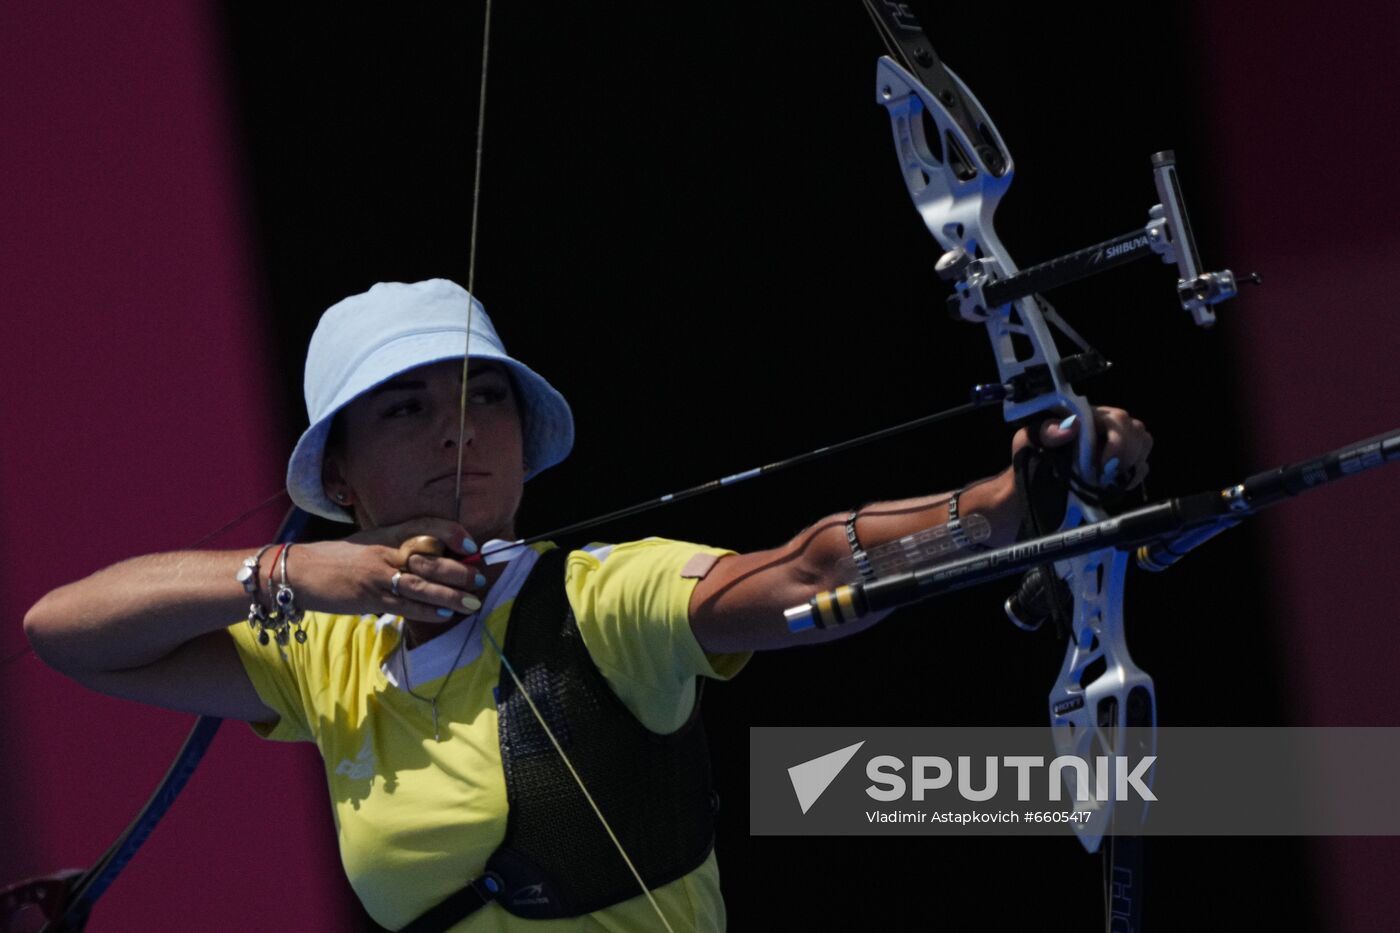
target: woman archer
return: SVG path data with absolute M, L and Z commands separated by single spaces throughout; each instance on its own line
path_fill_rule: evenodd
M 534 371 L 508 355 L 483 309 L 452 282 L 382 283 L 327 310 L 309 347 L 305 379 L 309 424 L 290 457 L 287 491 L 302 509 L 361 529 L 345 540 L 228 551 L 193 551 L 135 557 L 47 594 L 25 616 L 26 632 L 43 660 L 95 690 L 169 708 L 245 720 L 267 739 L 315 742 L 322 754 L 346 872 L 371 917 L 389 929 L 723 929 L 706 748 L 697 715 L 700 678 L 729 679 L 754 652 L 854 634 L 879 617 L 798 638 L 787 632 L 782 610 L 843 582 L 853 554 L 975 512 L 987 519 L 990 545 L 1012 541 L 1023 517 L 1010 470 L 958 492 L 878 504 L 822 519 L 777 548 L 745 554 L 660 538 L 573 550 L 511 545 L 525 481 L 567 457 L 573 442 L 573 418 L 564 398 Z M 1118 408 L 1098 408 L 1099 463 L 1135 485 L 1143 480 L 1151 439 L 1142 424 Z M 1050 448 L 1070 443 L 1078 429 L 1069 419 L 1041 424 L 1037 441 Z M 1013 440 L 1013 452 L 1032 442 L 1024 429 Z

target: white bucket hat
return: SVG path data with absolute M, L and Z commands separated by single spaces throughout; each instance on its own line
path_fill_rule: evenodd
M 291 499 L 304 510 L 332 520 L 351 522 L 350 513 L 327 497 L 321 476 L 325 445 L 335 414 L 358 396 L 401 373 L 429 363 L 462 357 L 464 346 L 470 359 L 493 360 L 507 368 L 517 392 L 522 419 L 526 480 L 564 459 L 572 448 L 574 433 L 572 414 L 563 396 L 534 371 L 509 356 L 483 307 L 460 286 L 443 278 L 414 283 L 378 283 L 366 292 L 342 300 L 325 311 L 310 342 L 305 371 L 304 391 L 310 424 L 291 453 L 286 482 Z M 467 322 L 469 302 L 473 306 L 469 346 Z

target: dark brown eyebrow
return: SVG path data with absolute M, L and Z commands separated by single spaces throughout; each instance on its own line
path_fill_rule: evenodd
M 426 388 L 426 382 L 420 379 L 408 378 L 393 378 L 377 386 L 370 391 L 369 396 L 374 397 L 388 392 L 422 390 Z M 469 370 L 468 378 L 471 382 L 478 377 L 499 376 L 505 378 L 506 374 L 505 368 L 500 364 L 490 361 L 482 361 L 474 368 Z
M 426 388 L 426 382 L 422 380 L 410 379 L 392 379 L 373 388 L 368 395 L 372 397 L 391 392 L 421 390 Z
M 493 361 L 486 360 L 469 367 L 468 379 L 470 380 L 478 376 L 484 376 L 495 375 L 506 376 L 506 371 L 503 365 Z

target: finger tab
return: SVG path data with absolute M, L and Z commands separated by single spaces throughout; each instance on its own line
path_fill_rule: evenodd
M 442 555 L 445 549 L 441 542 L 432 536 L 420 535 L 409 539 L 400 546 L 398 553 L 398 563 L 401 568 L 407 569 L 409 558 L 415 555 L 420 555 L 436 557 Z

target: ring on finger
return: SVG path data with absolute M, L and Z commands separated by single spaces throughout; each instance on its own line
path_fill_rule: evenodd
M 396 571 L 392 576 L 390 580 L 390 588 L 393 595 L 400 596 L 399 585 L 401 579 L 403 575 L 403 571 Z

